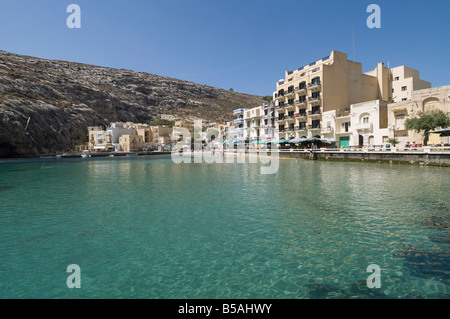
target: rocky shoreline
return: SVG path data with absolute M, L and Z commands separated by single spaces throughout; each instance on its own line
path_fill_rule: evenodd
M 87 126 L 105 126 L 112 122 L 125 122 L 146 123 L 166 116 L 186 120 L 201 119 L 205 121 L 224 121 L 232 119 L 232 111 L 237 107 L 256 107 L 264 102 L 262 97 L 233 92 L 195 83 L 134 71 L 102 67 L 77 63 L 36 58 L 0 51 L 0 157 L 9 157 L 68 152 L 74 150 L 74 146 L 87 141 Z

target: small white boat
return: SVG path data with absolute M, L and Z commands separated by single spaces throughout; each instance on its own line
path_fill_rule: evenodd
M 83 153 L 85 154 L 81 154 L 81 157 L 84 158 L 89 158 L 92 156 L 89 154 Z

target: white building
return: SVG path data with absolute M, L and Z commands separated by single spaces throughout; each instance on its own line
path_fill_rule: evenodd
M 362 148 L 363 147 L 381 149 L 387 142 L 389 136 L 389 132 L 387 124 L 387 102 L 376 100 L 351 105 L 351 130 L 352 134 L 350 140 L 350 145 Z
M 261 119 L 262 120 L 261 125 L 261 136 L 263 136 L 263 139 L 273 141 L 278 140 L 278 134 L 276 134 L 276 114 L 275 105 L 274 101 L 269 103 L 265 104 L 262 105 L 262 111 L 263 111 Z
M 252 141 L 260 139 L 261 132 L 262 118 L 263 111 L 262 106 L 260 106 L 250 109 L 244 109 L 244 137 L 248 140 Z
M 129 124 L 123 123 L 111 123 L 110 127 L 106 128 L 107 144 L 112 145 L 113 145 L 116 150 L 121 150 L 120 143 L 120 137 L 123 135 L 135 135 L 135 130 Z

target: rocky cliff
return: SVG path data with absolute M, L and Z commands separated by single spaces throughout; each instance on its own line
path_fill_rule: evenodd
M 127 70 L 101 67 L 77 63 L 42 59 L 0 51 L 0 157 L 45 154 L 68 151 L 75 145 L 87 140 L 87 126 L 105 125 L 113 121 L 144 123 L 163 117 L 170 117 L 189 120 L 200 119 L 207 121 L 223 121 L 232 119 L 232 111 L 239 107 L 255 107 L 264 102 L 261 97 L 233 92 L 181 80 Z

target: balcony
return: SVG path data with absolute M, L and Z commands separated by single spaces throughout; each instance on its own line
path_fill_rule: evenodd
M 302 118 L 306 117 L 307 113 L 305 112 L 303 113 L 297 113 L 297 117 L 296 115 L 297 118 Z
M 285 120 L 289 122 L 293 121 L 295 119 L 295 115 L 293 115 L 285 117 Z
M 319 116 L 321 115 L 321 111 L 319 110 L 315 110 L 311 111 L 308 111 L 308 116 L 312 117 Z
M 321 129 L 321 133 L 324 134 L 332 134 L 334 131 L 335 130 L 331 127 L 325 127 Z
M 287 110 L 288 109 L 295 107 L 294 106 L 294 104 L 289 104 L 289 103 L 284 106 Z
M 355 129 L 359 131 L 373 131 L 373 124 L 371 123 L 360 123 L 362 124 L 357 124 L 355 125 Z
M 281 94 L 276 94 L 275 97 L 276 100 L 280 101 L 284 100 L 285 96 L 285 94 L 283 93 Z
M 319 130 L 321 129 L 321 125 L 319 124 L 316 124 L 312 125 L 308 125 L 307 128 L 309 130 Z
M 306 87 L 301 87 L 299 86 L 294 88 L 295 92 L 299 94 L 306 93 Z
M 316 105 L 321 103 L 321 97 L 319 96 L 315 97 L 308 97 L 308 103 L 313 104 L 311 105 Z
M 295 128 L 294 126 L 290 126 L 287 128 L 285 128 L 285 131 L 288 132 L 293 132 Z
M 262 118 L 265 119 L 274 119 L 275 117 L 275 115 L 273 114 L 266 114 L 268 115 L 263 115 Z
M 277 122 L 285 121 L 285 117 L 284 116 L 282 117 L 277 118 Z
M 305 100 L 296 100 L 295 103 L 296 106 L 303 106 L 307 107 L 306 106 L 307 101 Z
M 233 115 L 239 115 L 244 113 L 244 109 L 240 109 L 233 111 Z
M 244 120 L 242 119 L 238 119 L 234 120 L 234 123 L 244 123 Z
M 309 83 L 308 85 L 308 89 L 314 91 L 320 90 L 321 89 L 321 85 L 319 81 L 318 83 Z
M 293 96 L 295 92 L 293 89 L 285 93 L 285 96 L 288 97 Z
M 296 126 L 295 129 L 297 131 L 306 131 L 307 128 L 306 125 L 302 125 L 300 126 Z

